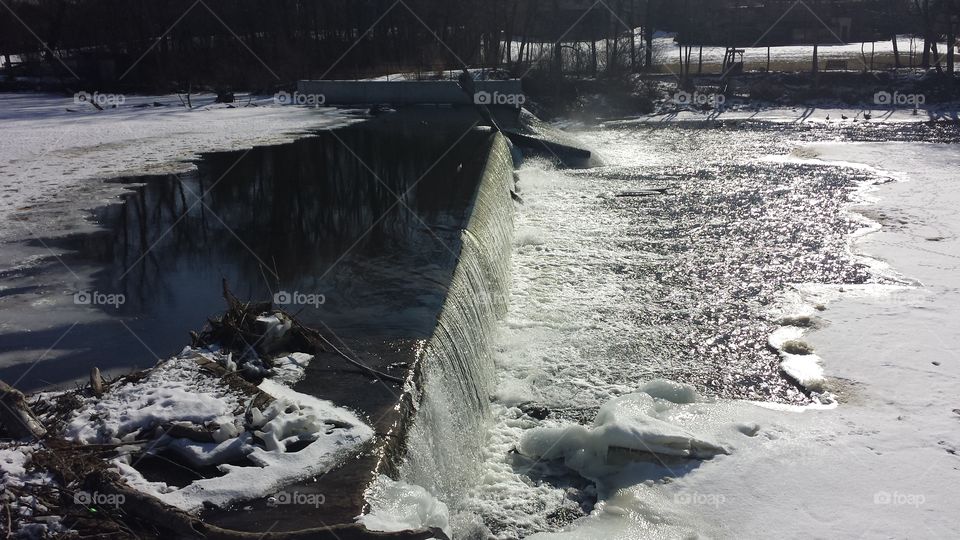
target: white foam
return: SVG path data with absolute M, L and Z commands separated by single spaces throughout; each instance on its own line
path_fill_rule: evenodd
M 396 481 L 380 474 L 365 494 L 366 499 L 370 506 L 369 512 L 356 519 L 371 531 L 395 532 L 428 528 L 437 528 L 443 530 L 449 537 L 451 533 L 448 509 L 446 505 L 435 498 L 424 488 L 401 481 Z

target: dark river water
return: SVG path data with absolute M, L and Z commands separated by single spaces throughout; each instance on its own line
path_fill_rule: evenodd
M 27 267 L 16 266 L 1 273 L 5 287 L 0 295 L 0 378 L 27 390 L 85 377 L 92 366 L 119 371 L 151 365 L 189 345 L 189 333 L 223 310 L 222 279 L 240 299 L 276 300 L 306 323 L 348 339 L 423 339 L 431 334 L 459 249 L 459 231 L 465 208 L 476 186 L 475 170 L 485 134 L 469 131 L 470 125 L 449 124 L 443 129 L 425 129 L 419 122 L 399 121 L 357 124 L 281 146 L 204 156 L 195 174 L 119 180 L 134 185 L 121 202 L 92 211 L 99 232 L 35 240 L 32 246 L 65 253 L 59 260 L 50 257 Z

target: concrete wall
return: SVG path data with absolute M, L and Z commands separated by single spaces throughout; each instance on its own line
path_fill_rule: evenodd
M 319 81 L 303 80 L 298 82 L 298 93 L 305 96 L 322 96 L 324 105 L 390 104 L 395 105 L 436 104 L 473 104 L 478 102 L 461 89 L 457 82 L 453 81 Z M 477 94 L 486 93 L 482 96 L 491 98 L 485 105 L 505 105 L 519 107 L 525 101 L 520 80 L 508 80 L 504 81 L 475 81 Z

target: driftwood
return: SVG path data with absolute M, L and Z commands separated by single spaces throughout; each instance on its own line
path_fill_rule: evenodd
M 30 437 L 39 439 L 46 435 L 47 431 L 28 405 L 22 393 L 0 380 L 0 426 L 12 437 L 17 439 Z
M 104 382 L 99 369 L 96 367 L 92 367 L 90 371 L 90 388 L 93 395 L 98 398 L 102 397 L 104 393 Z

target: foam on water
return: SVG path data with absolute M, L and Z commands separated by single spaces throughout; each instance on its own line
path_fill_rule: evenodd
M 772 160 L 764 156 L 788 154 L 803 141 L 824 135 L 798 129 L 792 142 L 770 136 L 769 130 L 752 126 L 728 131 L 677 127 L 603 129 L 579 134 L 590 146 L 604 149 L 607 166 L 585 171 L 560 171 L 543 162 L 527 162 L 519 174 L 525 204 L 517 213 L 507 317 L 495 327 L 459 339 L 491 338 L 495 377 L 475 376 L 479 397 L 487 389 L 493 401 L 480 422 L 458 424 L 447 402 L 426 399 L 415 435 L 403 480 L 421 485 L 447 505 L 454 537 L 620 538 L 688 536 L 711 530 L 703 509 L 685 502 L 684 486 L 691 472 L 706 468 L 691 455 L 721 463 L 731 459 L 763 460 L 767 441 L 781 440 L 777 452 L 811 455 L 822 433 L 784 428 L 778 415 L 836 407 L 810 390 L 826 383 L 815 355 L 799 355 L 805 330 L 817 326 L 819 309 L 839 296 L 882 295 L 908 287 L 907 281 L 851 249 L 851 238 L 875 229 L 876 222 L 849 212 L 853 203 L 863 203 L 869 184 L 889 178 L 870 168 L 840 168 L 796 158 Z M 479 346 L 450 339 L 437 360 L 447 366 L 460 348 Z M 777 346 L 806 363 L 797 367 L 777 351 Z M 465 323 L 483 309 L 472 305 L 461 314 Z M 461 426 L 486 432 L 443 431 L 442 426 Z M 472 300 L 455 290 L 450 297 L 468 305 Z M 449 397 L 452 380 L 439 385 Z M 678 461 L 649 461 L 650 454 Z
M 798 284 L 824 287 L 819 296 L 805 296 L 801 303 L 812 313 L 828 288 L 886 289 L 890 282 L 849 250 L 850 236 L 864 229 L 866 222 L 846 211 L 870 182 L 877 182 L 876 170 L 824 168 L 820 163 L 764 159 L 771 154 L 788 154 L 798 142 L 778 142 L 761 129 L 725 131 L 667 128 L 659 129 L 613 129 L 579 134 L 593 147 L 604 148 L 606 167 L 581 172 L 559 171 L 544 163 L 529 161 L 519 173 L 526 204 L 518 213 L 509 314 L 496 335 L 495 357 L 499 380 L 493 392 L 492 425 L 479 485 L 451 507 L 454 524 L 468 515 L 480 515 L 492 534 L 505 539 L 558 529 L 593 510 L 598 495 L 593 484 L 582 480 L 584 471 L 597 472 L 588 456 L 605 456 L 609 430 L 598 415 L 604 406 L 646 390 L 643 400 L 673 396 L 676 402 L 692 403 L 684 389 L 693 387 L 709 395 L 822 408 L 782 372 L 784 358 L 769 348 L 769 339 L 781 323 L 784 294 Z M 677 433 L 670 426 L 650 422 L 644 438 L 687 442 L 687 448 L 722 448 L 700 431 Z M 640 197 L 620 196 L 653 187 L 666 190 L 664 194 Z M 753 425 L 751 413 L 734 415 L 740 427 Z M 803 380 L 813 387 L 823 380 L 822 372 Z M 599 513 L 607 515 L 611 506 L 608 493 Z M 753 429 L 729 427 L 738 438 Z M 699 405 L 709 417 L 710 405 Z M 676 381 L 649 384 L 656 379 Z

